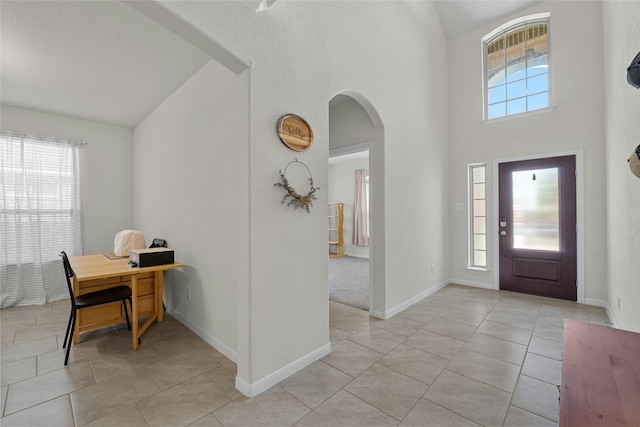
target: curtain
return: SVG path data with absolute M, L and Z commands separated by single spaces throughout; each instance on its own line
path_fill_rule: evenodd
M 1 132 L 0 137 L 0 275 L 1 307 L 41 304 L 69 297 L 67 286 L 59 253 L 64 250 L 70 255 L 81 255 L 83 250 L 83 233 L 80 191 L 82 150 L 84 143 L 65 140 L 60 140 Z
M 357 246 L 368 246 L 369 237 L 368 228 L 368 213 L 367 190 L 367 181 L 368 171 L 365 169 L 359 169 L 355 171 L 354 199 L 353 216 L 353 226 L 352 243 Z

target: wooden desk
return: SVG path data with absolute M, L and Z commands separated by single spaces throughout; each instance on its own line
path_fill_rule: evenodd
M 577 426 L 581 427 L 596 426 L 640 426 L 640 334 L 566 319 L 564 325 L 564 345 L 562 367 L 562 382 L 560 396 L 560 426 Z
M 110 259 L 103 254 L 94 254 L 68 258 L 74 272 L 73 282 L 74 294 L 79 295 L 111 287 L 123 285 L 129 286 L 132 291 L 131 321 L 132 325 L 132 349 L 137 351 L 139 338 L 154 321 L 163 322 L 163 272 L 172 268 L 183 267 L 181 263 L 168 264 L 149 267 L 131 267 L 128 263 L 128 258 Z M 80 332 L 90 330 L 125 321 L 121 302 L 116 302 L 79 310 L 74 332 L 73 342 L 78 344 Z M 139 327 L 138 318 L 148 317 L 143 325 Z

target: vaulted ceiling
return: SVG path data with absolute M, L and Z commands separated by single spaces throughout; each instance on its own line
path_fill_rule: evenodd
M 0 74 L 0 102 L 3 104 L 133 128 L 207 62 L 212 56 L 138 12 L 123 1 L 13 1 L 3 0 L 0 4 L 0 49 L 1 53 Z M 452 38 L 527 6 L 538 1 L 460 1 L 449 0 L 434 2 L 448 38 Z M 270 7 L 286 7 L 286 3 L 273 0 L 237 0 L 257 13 L 262 13 Z
M 492 1 L 480 0 L 467 0 L 463 1 L 457 0 L 451 1 L 443 0 L 434 2 L 447 37 L 451 39 L 524 9 L 542 1 L 540 0 L 497 0 Z

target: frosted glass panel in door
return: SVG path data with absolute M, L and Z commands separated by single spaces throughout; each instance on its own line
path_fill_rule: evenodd
M 512 172 L 513 204 L 513 248 L 534 250 L 559 251 L 559 211 L 558 168 L 548 168 L 535 170 L 517 171 Z

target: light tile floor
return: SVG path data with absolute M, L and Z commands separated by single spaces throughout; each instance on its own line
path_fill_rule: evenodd
M 68 300 L 37 306 L 10 308 L 1 311 L 1 402 L 3 426 L 255 426 L 554 426 L 558 420 L 558 387 L 560 383 L 563 320 L 567 318 L 607 325 L 609 320 L 602 308 L 519 294 L 450 285 L 386 321 L 370 318 L 367 312 L 330 302 L 330 330 L 333 352 L 253 399 L 244 398 L 234 387 L 237 366 L 169 315 L 146 332 L 138 352 L 132 352 L 129 332 L 121 325 L 82 334 L 82 343 L 72 347 L 69 366 L 63 367 L 64 354 L 61 345 L 69 312 Z

